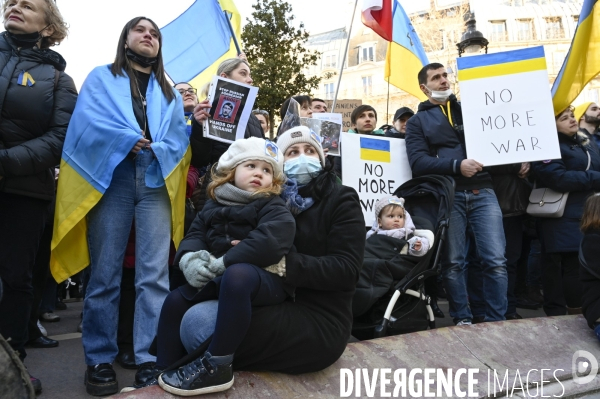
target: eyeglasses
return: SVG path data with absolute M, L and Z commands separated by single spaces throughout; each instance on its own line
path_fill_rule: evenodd
M 195 88 L 184 89 L 181 88 L 179 89 L 176 90 L 183 96 L 186 92 L 187 93 L 191 95 L 196 95 L 197 93 L 197 89 Z
M 265 110 L 264 110 L 257 109 L 252 111 L 253 114 L 257 114 L 266 115 L 264 116 L 269 117 L 269 113 Z

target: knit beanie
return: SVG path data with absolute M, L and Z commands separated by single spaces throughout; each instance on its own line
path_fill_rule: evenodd
M 237 140 L 232 143 L 224 154 L 219 159 L 217 167 L 218 170 L 231 170 L 241 163 L 251 160 L 259 160 L 267 162 L 272 166 L 274 176 L 279 176 L 282 172 L 283 157 L 277 145 L 271 141 L 255 137 L 250 138 Z
M 382 198 L 376 203 L 374 207 L 375 215 L 375 219 L 379 218 L 381 212 L 384 207 L 391 204 L 398 205 L 404 208 L 404 204 L 405 200 L 403 198 L 399 198 L 395 196 L 387 196 Z
M 322 166 L 325 167 L 325 159 L 320 137 L 306 126 L 297 126 L 287 130 L 278 136 L 277 143 L 281 151 L 282 157 L 290 146 L 300 143 L 307 143 L 313 145 L 317 152 Z
M 578 124 L 579 124 L 580 120 L 582 117 L 586 112 L 589 107 L 593 102 L 585 102 L 585 103 L 578 105 L 574 110 L 574 116 Z

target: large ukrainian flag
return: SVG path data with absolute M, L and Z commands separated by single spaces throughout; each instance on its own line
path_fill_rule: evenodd
M 237 53 L 226 18 L 229 18 L 238 42 L 240 42 L 241 34 L 241 17 L 235 5 L 233 0 L 196 0 L 184 13 L 160 30 L 163 37 L 163 58 L 168 75 L 175 83 L 188 82 L 195 88 L 200 89 L 204 83 L 209 82 L 215 74 L 220 63 L 225 59 L 237 57 Z
M 582 7 L 577 28 L 569 51 L 552 88 L 552 93 L 555 115 L 557 115 L 570 105 L 592 79 L 600 73 L 600 7 L 595 0 L 585 0 Z
M 114 169 L 128 154 L 141 137 L 140 129 L 132 109 L 129 77 L 125 76 L 113 76 L 108 65 L 95 68 L 88 76 L 81 89 L 67 132 L 63 150 L 57 195 L 51 258 L 51 272 L 56 281 L 63 281 L 88 266 L 90 262 L 87 238 L 87 228 L 86 215 L 99 201 L 110 184 Z M 146 176 L 146 184 L 150 187 L 159 187 L 166 185 L 171 202 L 172 216 L 172 239 L 177 247 L 183 236 L 186 176 L 191 156 L 184 117 L 181 97 L 176 92 L 176 98 L 169 103 L 163 95 L 156 79 L 151 75 L 146 95 L 148 125 L 153 138 L 152 149 L 157 159 L 149 166 Z
M 429 63 L 427 56 L 419 38 L 409 18 L 400 4 L 399 0 L 395 0 L 393 7 L 393 41 L 389 42 L 387 52 L 385 68 L 385 77 L 390 83 L 423 101 L 427 99 L 426 95 L 420 90 L 417 76 L 422 67 Z

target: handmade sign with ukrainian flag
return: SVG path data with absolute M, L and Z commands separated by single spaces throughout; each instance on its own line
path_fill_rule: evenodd
M 341 133 L 341 142 L 342 180 L 344 185 L 353 187 L 359 195 L 361 206 L 365 220 L 365 225 L 371 227 L 375 219 L 373 207 L 380 198 L 392 194 L 404 182 L 411 179 L 412 175 L 406 152 L 405 141 L 401 139 L 389 138 L 383 136 L 365 135 L 350 133 Z
M 474 159 L 487 166 L 544 160 L 560 158 L 560 153 L 543 46 L 505 52 L 460 58 L 457 59 L 458 75 L 462 104 L 462 112 L 467 154 L 468 158 Z

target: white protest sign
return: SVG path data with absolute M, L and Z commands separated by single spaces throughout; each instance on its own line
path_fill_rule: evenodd
M 401 139 L 348 133 L 342 133 L 342 180 L 344 185 L 354 188 L 359 195 L 361 206 L 365 220 L 365 225 L 371 227 L 374 221 L 374 205 L 381 198 L 392 194 L 402 184 L 411 179 L 412 175 L 406 152 L 405 140 Z
M 561 157 L 556 128 L 543 46 L 505 52 L 467 57 L 457 59 L 458 75 L 461 90 L 462 110 L 467 156 L 480 162 L 487 166 L 556 159 Z

